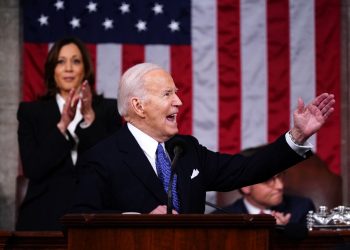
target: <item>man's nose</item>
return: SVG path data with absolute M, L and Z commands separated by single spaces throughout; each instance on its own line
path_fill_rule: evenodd
M 178 106 L 182 106 L 182 104 L 183 104 L 181 100 L 177 94 L 175 94 L 175 98 L 174 105 Z
M 276 178 L 275 181 L 275 188 L 282 189 L 283 189 L 284 185 L 283 181 L 279 178 Z

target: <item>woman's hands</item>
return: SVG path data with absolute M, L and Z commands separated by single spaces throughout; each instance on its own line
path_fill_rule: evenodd
M 83 116 L 84 120 L 84 122 L 86 125 L 90 125 L 95 119 L 95 113 L 92 107 L 92 94 L 90 86 L 86 80 L 82 84 L 80 93 L 81 103 L 81 112 Z
M 79 100 L 81 100 L 81 108 L 80 110 L 84 120 L 85 126 L 89 126 L 95 119 L 95 113 L 92 107 L 92 94 L 90 86 L 86 80 L 82 84 L 78 89 L 71 89 L 62 111 L 60 120 L 57 126 L 61 133 L 64 135 L 69 125 L 75 116 L 77 107 Z
M 79 101 L 79 97 L 80 96 L 76 95 L 77 90 L 73 89 L 71 89 L 69 93 L 68 97 L 63 107 L 63 109 L 61 114 L 61 118 L 58 124 L 57 125 L 58 128 L 62 134 L 65 134 L 66 131 L 68 126 L 73 119 L 74 119 L 78 102 Z

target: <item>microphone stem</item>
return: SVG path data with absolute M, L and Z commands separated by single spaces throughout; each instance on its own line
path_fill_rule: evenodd
M 208 201 L 205 201 L 205 204 L 222 212 L 227 214 L 228 213 L 232 213 L 212 203 Z
M 167 208 L 167 214 L 172 214 L 172 209 L 173 205 L 172 200 L 172 187 L 174 174 L 175 173 L 171 172 L 170 180 L 169 183 L 167 197 L 168 195 Z
M 176 153 L 173 160 L 171 164 L 171 173 L 168 187 L 167 194 L 168 199 L 167 202 L 167 214 L 172 214 L 173 203 L 172 200 L 172 188 L 175 172 L 175 167 L 174 167 L 179 157 L 179 155 L 180 154 Z

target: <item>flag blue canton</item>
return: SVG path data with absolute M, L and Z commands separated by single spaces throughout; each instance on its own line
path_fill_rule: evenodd
M 76 36 L 88 43 L 122 43 L 146 45 L 149 44 L 171 44 L 186 45 L 190 44 L 191 38 L 191 5 L 190 0 L 162 1 L 141 0 L 129 1 L 116 1 L 106 0 L 102 1 L 80 0 L 55 0 L 51 1 L 43 0 L 25 0 L 23 6 L 24 42 L 44 43 L 53 42 L 65 36 Z

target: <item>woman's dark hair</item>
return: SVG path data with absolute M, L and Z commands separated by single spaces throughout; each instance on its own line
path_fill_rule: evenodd
M 94 86 L 95 82 L 94 75 L 94 69 L 90 55 L 88 51 L 83 42 L 78 39 L 74 37 L 69 37 L 57 41 L 53 46 L 49 52 L 46 60 L 45 65 L 44 81 L 46 86 L 47 86 L 47 90 L 46 97 L 51 97 L 55 95 L 58 91 L 54 77 L 55 68 L 58 62 L 58 57 L 61 49 L 66 45 L 70 44 L 74 44 L 77 46 L 81 53 L 84 66 L 84 80 L 87 80 L 91 88 L 92 94 L 96 95 Z

